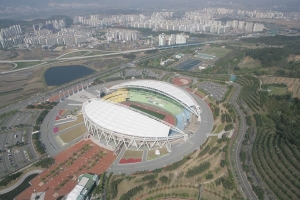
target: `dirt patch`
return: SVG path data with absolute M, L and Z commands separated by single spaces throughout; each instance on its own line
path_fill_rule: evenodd
M 288 62 L 292 61 L 296 62 L 300 61 L 300 55 L 290 55 L 287 59 Z
M 0 65 L 0 72 L 8 71 L 12 69 L 14 66 L 15 65 L 2 63 Z

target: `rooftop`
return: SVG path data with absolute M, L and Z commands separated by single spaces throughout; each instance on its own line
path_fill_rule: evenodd
M 143 137 L 168 137 L 170 127 L 156 120 L 142 114 L 134 111 L 125 106 L 118 105 L 109 101 L 105 101 L 100 99 L 91 99 L 83 104 L 83 112 L 87 118 L 95 124 L 104 128 L 115 132 L 132 136 Z

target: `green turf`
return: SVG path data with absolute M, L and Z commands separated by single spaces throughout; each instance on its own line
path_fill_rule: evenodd
M 135 105 L 131 105 L 129 106 L 137 110 L 144 112 L 157 118 L 162 120 L 163 119 L 167 116 L 164 115 L 150 110 L 145 109 Z
M 268 88 L 270 91 L 270 93 L 268 94 L 273 95 L 285 95 L 287 92 L 287 88 L 285 87 L 268 86 Z
M 17 67 L 14 69 L 19 69 L 32 66 L 42 63 L 41 61 L 35 61 L 31 62 L 17 62 Z

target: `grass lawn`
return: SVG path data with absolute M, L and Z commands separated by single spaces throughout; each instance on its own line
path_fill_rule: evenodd
M 17 64 L 17 67 L 14 69 L 19 69 L 23 68 L 28 67 L 42 63 L 43 62 L 37 61 L 33 62 L 19 62 L 15 63 Z
M 260 61 L 252 59 L 247 62 L 239 64 L 238 67 L 243 68 L 241 69 L 248 68 L 256 68 L 261 67 Z
M 166 116 L 160 113 L 159 113 L 145 109 L 135 105 L 131 105 L 129 106 L 135 109 L 139 110 L 155 117 L 162 120 L 162 118 L 163 120 Z
M 213 132 L 214 133 L 219 133 L 224 129 L 225 125 L 226 124 L 219 124 Z
M 283 95 L 287 93 L 287 88 L 285 87 L 268 86 L 268 89 L 272 91 L 269 92 L 270 95 Z
M 77 51 L 70 53 L 63 56 L 60 58 L 67 58 L 71 57 L 82 56 L 90 52 L 88 51 Z
M 113 53 L 115 52 L 107 51 L 109 52 L 103 51 L 93 51 L 89 54 L 87 55 L 91 56 L 93 55 L 97 55 L 106 54 Z
M 60 133 L 60 138 L 64 141 L 62 142 L 69 143 L 79 137 L 85 133 L 86 133 L 87 130 L 84 124 L 83 124 L 79 126 L 77 126 L 61 134 Z
M 61 131 L 70 127 L 75 126 L 75 125 L 83 122 L 83 116 L 82 114 L 77 116 L 77 120 L 76 121 L 68 122 L 70 123 L 65 123 L 61 125 L 57 126 L 59 127 L 59 131 Z
M 143 151 L 137 151 L 127 150 L 124 154 L 122 158 L 123 159 L 127 159 L 131 158 L 136 159 L 142 159 L 143 153 Z
M 155 159 L 156 158 L 155 151 L 156 150 L 149 150 L 147 156 L 147 160 Z M 161 156 L 165 155 L 169 153 L 166 148 L 167 147 L 165 147 L 157 149 L 160 151 L 160 156 Z
M 203 53 L 208 54 L 214 55 L 218 57 L 222 57 L 224 56 L 232 50 L 229 49 L 216 47 L 212 47 L 208 49 Z

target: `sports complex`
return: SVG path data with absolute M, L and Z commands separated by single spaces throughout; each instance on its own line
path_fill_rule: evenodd
M 173 83 L 153 80 L 121 80 L 93 86 L 87 83 L 84 83 L 62 91 L 56 96 L 51 97 L 50 101 L 59 101 L 58 105 L 48 113 L 42 125 L 41 134 L 41 139 L 48 153 L 53 156 L 81 141 L 85 141 L 90 140 L 97 145 L 108 150 L 113 152 L 116 157 L 108 171 L 127 173 L 132 173 L 138 170 L 153 170 L 173 163 L 196 150 L 206 141 L 208 133 L 211 133 L 214 121 L 210 107 L 201 96 L 183 84 L 192 83 L 191 79 L 180 77 L 175 77 Z M 133 164 L 132 168 L 128 168 L 126 164 Z
M 165 146 L 171 152 L 171 145 L 181 140 L 187 141 L 188 133 L 184 130 L 194 123 L 201 121 L 200 108 L 194 99 L 186 92 L 178 87 L 165 82 L 149 80 L 138 80 L 119 84 L 113 86 L 108 90 L 108 94 L 102 98 L 96 98 L 90 99 L 83 103 L 82 110 L 85 125 L 92 136 L 100 142 L 117 150 L 123 146 L 127 149 L 134 146 L 137 150 L 143 147 L 150 149 L 157 147 L 161 148 Z

